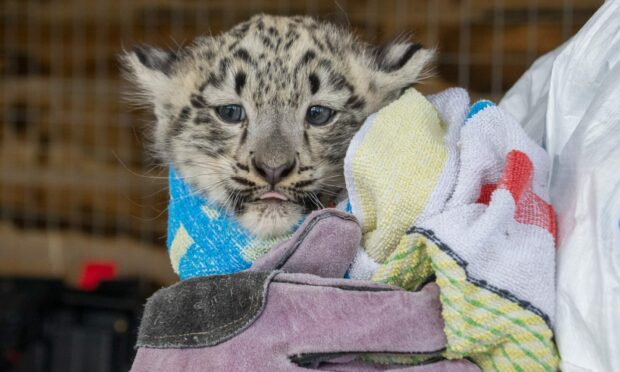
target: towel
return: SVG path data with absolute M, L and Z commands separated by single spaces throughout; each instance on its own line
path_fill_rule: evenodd
M 255 260 L 266 252 L 274 245 L 290 237 L 290 235 L 269 239 L 258 239 L 238 223 L 236 219 L 227 212 L 193 190 L 171 166 L 169 172 L 169 186 L 168 233 L 167 244 L 173 270 L 182 280 L 194 277 L 221 274 L 229 274 L 248 269 Z
M 469 107 L 469 96 L 464 89 L 454 88 L 426 98 L 414 89 L 409 90 L 399 99 L 368 118 L 360 130 L 354 137 L 345 157 L 345 177 L 351 211 L 361 223 L 364 233 L 363 244 L 351 268 L 351 277 L 355 279 L 370 279 L 377 270 L 395 250 L 403 251 L 409 244 L 403 237 L 405 233 L 418 219 L 435 213 L 442 209 L 454 187 L 456 181 L 458 154 L 457 143 L 460 131 Z M 391 283 L 409 290 L 414 276 L 418 280 L 413 287 L 424 282 L 431 273 L 429 269 L 425 269 L 426 276 L 418 271 L 423 267 L 413 267 L 408 257 L 397 261 L 381 271 L 388 276 L 389 272 L 406 273 L 412 278 Z
M 469 109 L 466 92 L 453 90 L 426 99 L 413 90 L 368 119 L 354 140 L 345 159 L 345 173 L 352 211 L 362 224 L 364 248 L 376 265 L 371 280 L 416 290 L 433 279 L 439 285 L 447 344 L 444 356 L 451 359 L 471 358 L 484 370 L 556 370 L 560 362 L 553 340 L 555 241 L 555 217 L 548 198 L 548 157 L 544 150 L 530 140 L 515 120 L 489 101 L 478 102 Z M 394 357 L 406 363 L 408 357 Z
M 442 177 L 442 171 L 449 161 L 449 152 L 444 139 L 448 129 L 431 103 L 414 89 L 409 89 L 397 100 L 387 106 L 376 114 L 370 116 L 352 140 L 345 158 L 345 179 L 352 211 L 363 227 L 364 238 L 363 243 L 364 250 L 376 261 L 381 263 L 393 252 L 401 237 L 425 208 L 437 208 L 430 199 L 439 200 L 434 194 L 449 189 L 437 187 Z

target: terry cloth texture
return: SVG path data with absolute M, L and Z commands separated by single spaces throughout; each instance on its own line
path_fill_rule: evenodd
M 168 214 L 168 236 L 167 245 L 173 269 L 182 279 L 200 276 L 235 273 L 249 268 L 254 260 L 264 254 L 275 244 L 289 237 L 285 236 L 277 239 L 258 239 L 252 235 L 224 210 L 214 205 L 193 190 L 171 166 L 169 176 L 169 190 L 170 196 Z
M 359 357 L 368 353 L 385 354 L 412 353 L 436 354 L 444 349 L 446 340 L 443 329 L 437 284 L 431 283 L 418 292 L 408 292 L 391 286 L 341 279 L 327 279 L 312 275 L 280 273 L 272 277 L 264 273 L 256 273 L 241 279 L 251 282 L 249 286 L 241 285 L 242 292 L 238 292 L 233 280 L 222 285 L 211 277 L 194 278 L 157 292 L 147 304 L 140 337 L 140 345 L 131 371 L 306 371 L 310 370 L 361 371 L 384 370 L 397 367 L 399 371 L 478 371 L 478 367 L 466 360 L 435 360 L 416 367 L 359 364 Z M 229 305 L 233 311 L 239 305 L 246 304 L 247 287 L 251 287 L 259 306 L 259 314 L 253 312 L 247 316 L 232 316 L 223 311 L 211 311 L 212 307 L 223 310 Z M 236 326 L 219 332 L 216 327 L 245 318 L 243 332 Z M 208 335 L 212 332 L 219 334 L 219 342 Z M 213 322 L 214 316 L 221 317 L 220 322 Z M 224 305 L 218 304 L 213 298 L 224 301 Z M 148 337 L 143 336 L 146 331 L 150 332 Z M 245 274 L 228 275 L 234 277 Z
M 362 245 L 369 257 L 359 254 L 351 269 L 351 277 L 358 279 L 369 279 L 380 264 L 401 245 L 405 244 L 402 238 L 407 230 L 419 219 L 442 210 L 454 187 L 458 170 L 458 156 L 457 141 L 469 108 L 469 96 L 464 89 L 454 88 L 426 98 L 413 89 L 408 90 L 403 96 L 368 119 L 353 139 L 345 159 L 345 175 L 351 210 L 361 223 L 364 235 Z M 403 271 L 407 266 L 410 274 L 424 281 L 415 268 L 400 260 Z
M 370 117 L 367 120 L 352 140 L 345 158 L 345 179 L 352 211 L 361 223 L 364 235 L 362 244 L 366 252 L 377 262 L 382 262 L 393 252 L 401 237 L 423 210 L 435 188 L 440 176 L 439 170 L 443 168 L 448 158 L 447 150 L 444 144 L 446 129 L 433 105 L 415 90 L 410 89 L 399 99 Z M 424 166 L 415 161 L 424 159 Z
M 485 370 L 512 371 L 556 370 L 559 362 L 551 327 L 554 313 L 555 221 L 552 207 L 548 201 L 548 159 L 546 153 L 529 139 L 514 119 L 488 101 L 475 104 L 467 116 L 468 103 L 440 95 L 431 98 L 447 128 L 459 124 L 461 130 L 448 130 L 442 146 L 439 140 L 432 138 L 431 161 L 411 150 L 418 142 L 399 142 L 398 147 L 374 140 L 369 142 L 360 141 L 345 166 L 353 169 L 347 182 L 355 185 L 356 197 L 350 196 L 353 213 L 361 220 L 364 233 L 379 234 L 390 249 L 386 252 L 368 251 L 380 264 L 372 280 L 415 290 L 435 276 L 439 288 L 448 343 L 444 355 L 450 358 L 471 358 Z M 427 125 L 439 125 L 437 119 L 429 120 L 430 114 L 404 116 L 400 100 L 382 110 L 365 124 L 366 133 L 400 133 L 417 126 L 407 121 L 420 120 Z M 429 164 L 440 164 L 436 174 L 413 172 L 425 182 L 435 182 L 433 189 L 412 187 L 409 193 L 399 190 L 399 178 L 391 185 L 392 164 L 401 164 L 397 157 L 406 157 L 411 163 L 407 169 L 425 167 Z M 371 158 L 357 161 L 365 145 L 379 148 L 380 158 L 393 160 L 384 163 L 384 173 L 372 173 L 367 169 L 378 169 Z M 431 103 L 421 103 L 424 97 L 411 95 L 402 97 L 410 107 L 421 107 L 425 113 Z M 379 209 L 391 209 L 405 204 L 416 209 L 402 214 L 390 214 Z M 391 193 L 376 191 L 377 184 Z M 370 235 L 363 240 L 372 243 L 375 238 Z M 408 224 L 406 231 L 399 236 L 402 226 Z M 381 224 L 381 216 L 390 216 Z M 457 90 L 450 93 L 462 96 Z

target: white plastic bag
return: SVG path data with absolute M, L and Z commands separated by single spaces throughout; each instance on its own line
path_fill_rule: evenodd
M 556 338 L 562 359 L 562 370 L 567 371 L 620 371 L 620 2 L 608 0 L 576 35 L 562 46 L 539 59 L 505 96 L 499 105 L 516 116 L 530 136 L 546 147 L 552 157 L 551 198 L 558 215 L 559 238 L 557 284 Z

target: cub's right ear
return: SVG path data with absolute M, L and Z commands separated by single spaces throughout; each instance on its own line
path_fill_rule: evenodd
M 179 59 L 175 53 L 166 51 L 145 45 L 135 47 L 132 51 L 124 52 L 120 58 L 122 63 L 126 70 L 126 75 L 129 81 L 133 81 L 142 92 L 152 98 L 167 88 L 170 82 L 170 76 L 175 63 Z

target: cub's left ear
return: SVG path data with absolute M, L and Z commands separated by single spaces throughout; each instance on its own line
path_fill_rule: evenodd
M 134 48 L 133 52 L 141 64 L 150 69 L 159 71 L 167 75 L 169 74 L 173 63 L 177 60 L 177 56 L 175 53 L 144 45 L 142 45 Z
M 169 85 L 171 73 L 175 63 L 179 59 L 175 53 L 144 45 L 135 47 L 132 51 L 125 52 L 120 56 L 121 62 L 124 66 L 127 72 L 126 77 L 135 84 L 139 90 L 148 97 L 152 99 L 165 92 Z
M 417 43 L 403 42 L 396 42 L 384 47 L 374 49 L 373 58 L 371 65 L 374 71 L 374 82 L 376 87 L 387 97 L 398 94 L 404 89 L 412 85 L 429 76 L 431 71 L 431 65 L 435 56 L 435 51 L 430 49 L 423 48 L 421 44 Z

